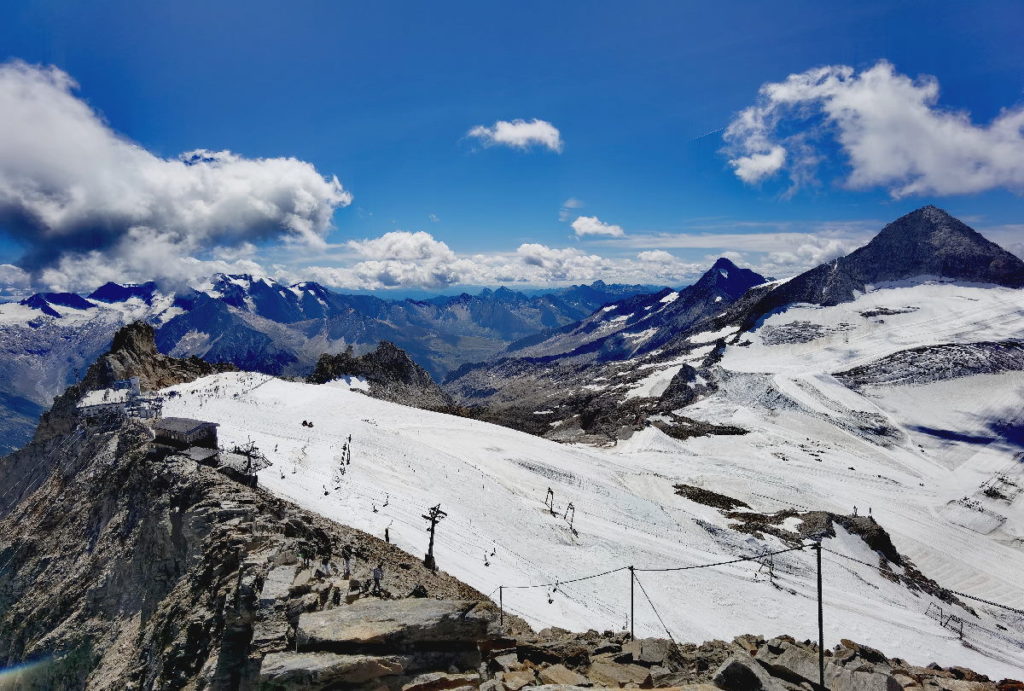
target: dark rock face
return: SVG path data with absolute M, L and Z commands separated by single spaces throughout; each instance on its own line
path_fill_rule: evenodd
M 73 424 L 73 411 L 81 397 L 88 391 L 110 387 L 115 381 L 138 377 L 142 391 L 150 391 L 185 382 L 214 373 L 235 370 L 233 366 L 225 364 L 213 364 L 197 358 L 179 359 L 164 355 L 157 350 L 154 329 L 144 322 L 135 322 L 120 329 L 114 336 L 110 350 L 99 358 L 87 371 L 81 382 L 70 387 L 60 396 L 56 398 L 50 411 L 44 414 L 36 431 L 36 439 L 44 438 L 52 433 L 70 431 L 68 425 Z
M 54 444 L 58 438 L 72 433 L 77 423 L 76 406 L 84 394 L 92 390 L 108 388 L 116 381 L 138 377 L 142 391 L 150 391 L 188 381 L 217 372 L 234 370 L 233 366 L 211 364 L 197 358 L 179 359 L 169 357 L 157 351 L 152 327 L 145 323 L 138 322 L 125 326 L 115 334 L 110 350 L 90 366 L 83 379 L 55 399 L 51 408 L 42 414 L 34 435 L 34 442 L 42 444 Z M 16 491 L 6 493 L 0 500 L 0 518 L 23 497 L 27 497 L 38 488 L 46 477 L 38 463 L 57 463 L 60 458 L 46 456 L 40 457 L 30 449 L 22 449 L 13 452 L 4 459 L 4 475 Z
M 301 685 L 320 678 L 325 688 L 338 681 L 357 682 L 426 665 L 431 670 L 446 670 L 459 656 L 448 655 L 415 661 L 380 658 L 281 659 L 295 649 L 295 629 L 306 614 L 350 607 L 349 600 L 383 609 L 392 601 L 376 599 L 335 572 L 343 546 L 353 547 L 353 579 L 369 579 L 372 567 L 382 562 L 384 599 L 419 586 L 429 589 L 432 598 L 407 601 L 441 608 L 440 598 L 479 602 L 481 594 L 441 572 L 428 571 L 419 560 L 376 538 L 338 525 L 226 477 L 183 456 L 165 455 L 152 446 L 146 426 L 136 421 L 116 430 L 57 437 L 32 444 L 22 452 L 33 455 L 39 467 L 54 468 L 37 488 L 0 521 L 0 668 L 49 657 L 53 662 L 26 674 L 23 688 L 56 689 L 103 688 L 177 689 L 186 688 L 257 688 L 263 656 L 268 657 L 266 676 L 283 688 L 321 688 Z M 485 636 L 494 606 L 483 604 L 475 614 Z M 329 555 L 334 567 L 325 573 L 318 567 L 322 555 Z
M 927 276 L 944 279 L 993 284 L 1013 288 L 1024 288 L 1024 262 L 944 211 L 933 206 L 926 206 L 902 217 L 889 224 L 866 245 L 846 256 L 812 269 L 773 289 L 747 306 L 744 327 L 751 328 L 761 316 L 790 304 L 802 302 L 823 305 L 834 305 L 854 299 L 856 291 L 863 291 L 866 286 Z
M 381 399 L 430 410 L 449 410 L 455 405 L 451 397 L 444 393 L 427 372 L 410 358 L 404 351 L 388 341 L 382 341 L 373 352 L 354 357 L 351 347 L 342 353 L 333 355 L 325 354 L 320 357 L 313 372 L 307 379 L 308 383 L 321 384 L 343 377 L 364 377 L 370 385 L 370 395 Z
M 121 284 L 109 282 L 93 291 L 88 297 L 94 300 L 110 303 L 124 302 L 132 298 L 138 298 L 149 304 L 152 300 L 153 296 L 157 289 L 156 282 L 149 281 L 141 284 Z
M 835 375 L 843 384 L 855 389 L 875 385 L 919 384 L 978 374 L 994 374 L 1002 372 L 1024 370 L 1024 341 L 1008 341 L 931 345 L 900 351 L 867 364 L 855 367 Z
M 49 316 L 60 318 L 60 313 L 54 309 L 52 305 L 61 306 L 81 310 L 93 309 L 95 306 L 77 294 L 69 293 L 37 293 L 21 301 L 20 304 L 36 309 Z

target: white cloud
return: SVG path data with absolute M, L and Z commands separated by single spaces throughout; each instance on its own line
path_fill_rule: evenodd
M 562 205 L 559 211 L 559 222 L 567 222 L 575 209 L 581 208 L 585 205 L 581 200 L 571 197 L 561 204 Z
M 941 195 L 973 193 L 1000 187 L 1024 193 L 1024 106 L 1006 108 L 988 124 L 974 124 L 968 112 L 951 110 L 938 106 L 939 84 L 935 77 L 923 76 L 916 80 L 896 72 L 890 63 L 882 61 L 860 72 L 849 66 L 826 66 L 791 75 L 781 82 L 762 85 L 756 104 L 738 113 L 724 134 L 731 163 L 737 176 L 746 182 L 756 182 L 785 168 L 795 186 L 806 184 L 827 152 L 826 141 L 833 138 L 851 167 L 845 183 L 851 188 L 886 187 L 893 197 L 934 194 Z
M 559 130 L 550 123 L 539 119 L 528 121 L 520 119 L 510 121 L 498 121 L 491 127 L 480 125 L 473 127 L 468 131 L 467 136 L 478 139 L 486 146 L 501 145 L 525 150 L 533 146 L 541 146 L 558 153 L 562 152 L 564 145 Z
M 662 263 L 676 261 L 676 257 L 667 251 L 661 250 L 650 250 L 640 252 L 636 255 L 641 262 Z
M 680 260 L 666 252 L 667 260 L 656 251 L 653 260 L 601 256 L 574 248 L 557 248 L 537 243 L 523 243 L 513 252 L 457 254 L 445 243 L 425 232 L 393 231 L 376 238 L 348 242 L 346 247 L 355 253 L 357 262 L 344 266 L 304 266 L 283 273 L 285 280 L 314 280 L 337 289 L 376 290 L 394 288 L 438 289 L 456 285 L 526 285 L 537 286 L 592 282 L 599 279 L 611 282 L 661 284 L 678 284 L 690 279 L 700 272 L 701 265 Z
M 174 159 L 161 158 L 114 132 L 88 104 L 73 94 L 78 85 L 60 69 L 10 62 L 0 65 L 0 108 L 4 123 L 0 131 L 0 222 L 30 249 L 21 264 L 44 283 L 55 289 L 94 287 L 97 275 L 109 276 L 115 270 L 119 280 L 148 279 L 180 280 L 196 273 L 198 257 L 219 248 L 278 241 L 322 245 L 335 209 L 350 204 L 351 196 L 335 177 L 323 177 L 312 164 L 292 158 L 249 159 L 226 151 L 194 150 Z M 214 260 L 205 273 L 225 263 Z
M 734 166 L 736 175 L 746 183 L 755 183 L 778 172 L 783 167 L 786 157 L 786 151 L 783 147 L 776 145 L 771 147 L 766 153 L 753 153 L 733 159 L 729 162 Z
M 0 264 L 0 294 L 9 293 L 19 293 L 24 291 L 30 286 L 31 278 L 29 274 L 19 267 L 9 264 Z
M 624 231 L 621 226 L 605 223 L 601 221 L 595 216 L 580 216 L 575 219 L 571 225 L 577 237 L 581 237 L 589 235 L 595 235 L 616 237 L 620 237 L 624 235 Z

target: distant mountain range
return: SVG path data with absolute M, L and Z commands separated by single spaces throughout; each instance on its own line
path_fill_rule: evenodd
M 664 418 L 715 390 L 714 367 L 727 345 L 743 345 L 747 334 L 771 316 L 801 303 L 828 307 L 845 303 L 878 288 L 934 282 L 1024 288 L 1024 262 L 940 209 L 927 205 L 889 224 L 863 248 L 787 280 L 770 281 L 723 258 L 718 260 L 697 283 L 683 290 L 631 297 L 608 305 L 583 320 L 516 342 L 491 361 L 465 365 L 448 376 L 444 388 L 463 405 L 478 407 L 485 419 L 562 440 L 607 440 L 632 433 L 653 421 L 666 425 Z M 829 330 L 801 330 L 800 325 L 774 338 L 816 340 Z M 701 426 L 689 421 L 674 432 L 685 435 L 701 431 Z M 829 328 L 853 328 L 848 324 Z
M 287 284 L 247 275 L 215 275 L 203 286 L 176 294 L 162 292 L 155 283 L 132 285 L 109 283 L 84 296 L 71 293 L 39 293 L 17 303 L 0 304 L 0 411 L 0 430 L 9 449 L 25 441 L 39 413 L 107 347 L 116 329 L 138 319 L 152 324 L 160 352 L 177 357 L 195 357 L 274 375 L 306 377 L 323 354 L 364 355 L 386 340 L 402 350 L 464 408 L 483 418 L 561 439 L 614 436 L 668 410 L 677 410 L 714 386 L 714 378 L 700 373 L 713 365 L 727 344 L 736 344 L 769 317 L 796 304 L 838 305 L 881 287 L 931 281 L 968 283 L 1016 288 L 1024 287 L 1024 262 L 940 209 L 928 205 L 887 225 L 871 242 L 850 254 L 786 280 L 771 281 L 722 257 L 696 283 L 681 290 L 641 285 L 611 285 L 600 282 L 531 295 L 505 288 L 422 300 L 389 300 L 374 296 L 337 294 L 316 283 Z
M 373 350 L 383 340 L 400 347 L 437 380 L 465 362 L 486 360 L 516 340 L 579 320 L 607 303 L 659 290 L 658 286 L 606 284 L 600 281 L 529 295 L 505 288 L 422 300 L 390 300 L 368 295 L 344 295 L 310 282 L 289 285 L 251 275 L 216 275 L 197 289 L 176 293 L 162 292 L 154 282 L 132 285 L 107 283 L 85 296 L 72 293 L 37 293 L 17 303 L 0 304 L 0 409 L 5 413 L 0 424 L 0 451 L 15 448 L 26 440 L 40 413 L 108 347 L 115 331 L 125 324 L 139 319 L 154 325 L 159 351 L 178 357 L 196 356 L 211 362 L 226 362 L 242 369 L 289 376 L 307 376 L 323 353 L 341 353 L 351 346 L 357 355 Z

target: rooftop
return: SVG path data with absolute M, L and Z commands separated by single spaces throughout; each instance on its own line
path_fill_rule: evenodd
M 217 426 L 217 423 L 203 421 L 189 418 L 171 417 L 167 417 L 154 421 L 153 426 L 154 430 L 173 432 L 181 434 L 188 434 L 204 426 Z

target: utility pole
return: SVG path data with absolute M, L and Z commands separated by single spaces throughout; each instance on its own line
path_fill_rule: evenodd
M 549 486 L 545 499 L 545 503 L 548 507 L 549 511 L 553 517 L 555 514 L 556 516 L 554 508 L 554 494 L 553 490 Z
M 504 619 L 503 596 L 503 586 L 499 586 L 499 605 L 500 611 L 499 628 L 501 632 L 504 632 Z
M 816 552 L 817 576 L 817 589 L 819 648 L 818 655 L 819 677 L 820 688 L 825 689 L 824 658 L 823 625 L 823 605 L 822 582 L 822 560 L 821 553 L 822 547 L 820 538 L 814 544 L 814 548 Z
M 429 529 L 430 535 L 428 550 L 424 560 L 424 565 L 431 570 L 436 570 L 436 565 L 433 552 L 436 524 L 441 520 L 447 516 L 446 512 L 442 511 L 439 504 L 429 509 L 427 514 L 421 516 L 430 523 Z
M 630 578 L 630 639 L 635 641 L 634 622 L 634 600 L 635 578 L 634 566 L 629 566 Z

